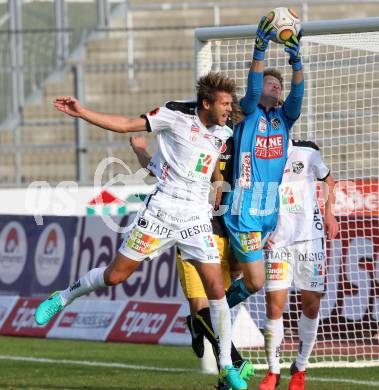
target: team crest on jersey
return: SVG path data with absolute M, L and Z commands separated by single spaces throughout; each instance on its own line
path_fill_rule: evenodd
M 223 153 L 226 149 L 226 144 L 219 138 L 211 134 L 207 133 L 205 133 L 204 136 L 204 138 L 210 140 L 220 153 Z M 223 149 L 224 147 L 225 144 L 225 149 Z
M 262 117 L 260 117 L 258 125 L 258 128 L 259 132 L 264 133 L 267 129 L 267 121 Z
M 302 171 L 304 167 L 304 163 L 301 161 L 294 161 L 296 162 L 292 162 L 292 169 L 293 173 L 298 174 L 300 174 Z
M 156 115 L 159 111 L 160 109 L 160 107 L 158 107 L 149 112 L 149 115 L 152 116 Z
M 196 123 L 192 124 L 191 129 L 191 141 L 196 141 L 199 135 L 200 131 L 200 127 L 196 124 L 194 124 Z
M 272 118 L 271 121 L 271 123 L 274 129 L 277 130 L 279 129 L 281 122 L 279 118 Z

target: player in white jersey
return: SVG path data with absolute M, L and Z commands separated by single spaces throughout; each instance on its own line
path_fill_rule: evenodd
M 138 267 L 142 261 L 175 244 L 181 251 L 183 260 L 191 262 L 196 268 L 202 280 L 208 298 L 213 328 L 219 339 L 220 351 L 220 379 L 228 383 L 232 389 L 247 389 L 247 383 L 240 378 L 238 370 L 233 367 L 231 357 L 231 324 L 230 311 L 226 300 L 218 250 L 213 238 L 208 197 L 211 176 L 226 140 L 233 131 L 225 124 L 231 113 L 235 86 L 233 81 L 218 73 L 209 73 L 197 82 L 197 103 L 170 102 L 138 118 L 129 118 L 124 116 L 105 114 L 90 110 L 81 106 L 79 101 L 71 97 L 58 97 L 54 102 L 54 106 L 59 110 L 71 116 L 80 118 L 105 129 L 122 133 L 145 131 L 157 133 L 158 154 L 158 163 L 162 168 L 158 176 L 159 182 L 158 187 L 145 201 L 146 207 L 138 214 L 125 235 L 124 240 L 114 260 L 106 267 L 92 269 L 65 290 L 54 293 L 37 308 L 35 315 L 36 322 L 41 325 L 47 323 L 52 317 L 75 299 L 98 288 L 115 285 L 124 282 Z
M 269 370 L 259 387 L 259 390 L 272 390 L 279 384 L 280 376 L 280 349 L 284 334 L 282 317 L 289 287 L 293 286 L 301 290 L 302 313 L 299 322 L 299 349 L 296 361 L 291 366 L 291 379 L 288 390 L 303 390 L 305 385 L 305 370 L 317 336 L 318 316 L 321 294 L 324 290 L 326 261 L 324 222 L 327 238 L 332 240 L 338 233 L 339 227 L 336 219 L 333 214 L 332 209 L 334 202 L 334 181 L 322 159 L 319 149 L 313 142 L 305 141 L 289 140 L 288 155 L 282 180 L 279 190 L 280 194 L 280 206 L 278 224 L 269 241 L 269 247 L 265 251 L 266 285 L 266 308 L 265 347 Z M 325 206 L 325 219 L 322 218 L 317 200 L 316 184 L 315 179 L 326 182 L 328 191 Z

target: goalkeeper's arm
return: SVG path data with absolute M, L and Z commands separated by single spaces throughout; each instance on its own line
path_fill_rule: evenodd
M 269 42 L 275 34 L 272 26 L 267 17 L 262 17 L 258 26 L 257 30 L 252 62 L 248 77 L 246 94 L 241 101 L 241 107 L 244 114 L 248 115 L 254 112 L 261 96 L 263 87 L 263 76 L 265 52 L 268 48 Z

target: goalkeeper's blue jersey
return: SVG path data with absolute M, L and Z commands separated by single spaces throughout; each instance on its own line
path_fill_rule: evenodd
M 234 158 L 232 191 L 227 194 L 226 201 L 229 207 L 224 217 L 227 228 L 233 232 L 243 232 L 260 231 L 265 233 L 274 229 L 276 225 L 279 206 L 278 189 L 286 162 L 289 133 L 294 123 L 299 116 L 303 94 L 303 82 L 299 84 L 292 84 L 291 91 L 283 105 L 279 108 L 272 109 L 267 112 L 258 102 L 262 91 L 263 77 L 262 73 L 250 72 L 249 77 L 248 92 L 240 104 L 245 114 L 245 118 L 237 127 L 234 132 Z

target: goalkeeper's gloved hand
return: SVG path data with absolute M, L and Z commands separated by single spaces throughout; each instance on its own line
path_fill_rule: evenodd
M 300 51 L 300 42 L 303 32 L 302 28 L 297 36 L 293 35 L 292 35 L 290 39 L 285 42 L 285 46 L 284 50 L 290 55 L 289 64 L 293 66 L 292 67 L 294 71 L 297 71 L 302 69 L 302 65 Z
M 265 51 L 268 47 L 269 42 L 276 34 L 275 30 L 267 17 L 263 16 L 261 19 L 257 29 L 256 36 L 255 45 L 253 53 L 253 59 L 263 61 L 265 56 Z

